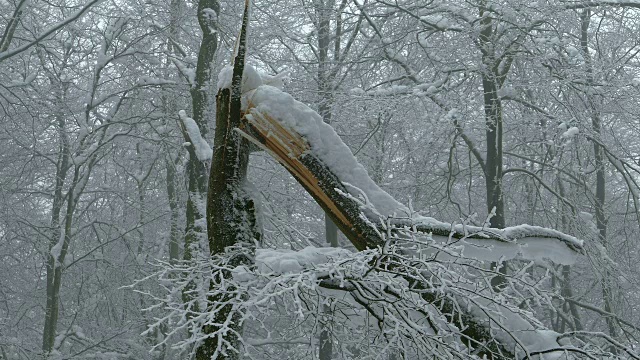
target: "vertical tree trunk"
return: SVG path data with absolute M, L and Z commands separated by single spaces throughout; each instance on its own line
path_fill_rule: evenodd
M 180 232 L 178 224 L 179 215 L 178 210 L 178 194 L 176 190 L 176 183 L 177 175 L 176 166 L 177 158 L 175 161 L 169 151 L 165 159 L 166 173 L 166 185 L 167 195 L 170 211 L 169 257 L 170 263 L 175 263 L 179 258 L 179 244 Z M 175 54 L 179 53 L 177 46 L 173 43 L 178 37 L 178 23 L 181 12 L 181 5 L 183 0 L 171 0 L 170 7 L 169 40 L 168 38 L 167 49 L 168 54 Z M 167 120 L 175 118 L 178 111 L 175 99 L 171 96 L 165 96 L 163 100 L 165 108 L 164 110 Z M 167 67 L 171 64 L 170 55 L 167 58 Z
M 502 184 L 503 172 L 503 129 L 502 106 L 498 93 L 498 75 L 496 71 L 496 63 L 493 39 L 493 26 L 491 16 L 485 8 L 480 8 L 481 28 L 479 39 L 482 56 L 482 80 L 486 133 L 486 150 L 485 171 L 486 201 L 488 214 L 492 214 L 489 222 L 491 227 L 498 228 L 505 228 L 504 204 Z M 503 276 L 495 276 L 491 282 L 495 290 L 499 290 L 506 280 Z M 492 263 L 492 268 L 499 269 L 499 273 L 506 274 L 506 266 Z
M 200 0 L 198 4 L 198 21 L 203 35 L 199 51 L 194 83 L 190 91 L 192 100 L 192 117 L 198 126 L 202 137 L 206 138 L 208 130 L 205 116 L 208 103 L 207 90 L 211 76 L 211 68 L 217 48 L 217 14 L 220 10 L 220 6 L 217 0 Z M 186 167 L 188 178 L 188 195 L 186 209 L 186 219 L 184 259 L 191 260 L 198 248 L 199 239 L 204 241 L 206 234 L 204 208 L 207 190 L 207 169 L 205 164 L 197 158 L 194 146 L 188 146 L 189 158 Z
M 564 299 L 569 299 L 573 298 L 573 291 L 571 283 L 571 265 L 562 265 L 561 294 Z M 573 322 L 572 326 L 574 331 L 582 331 L 583 328 L 580 314 L 575 303 L 565 301 L 563 308 L 564 311 L 570 313 Z M 562 213 L 561 218 L 561 222 L 562 226 L 559 230 L 565 231 L 569 228 L 568 224 L 568 220 L 564 210 L 565 204 L 560 201 L 559 207 Z M 565 197 L 564 185 L 559 172 L 557 176 L 558 190 L 559 195 L 563 198 Z M 564 330 L 560 331 L 564 333 Z
M 208 130 L 205 117 L 208 103 L 207 90 L 210 83 L 212 63 L 217 49 L 217 32 L 218 26 L 217 15 L 220 10 L 220 6 L 217 0 L 198 0 L 198 21 L 203 35 L 199 50 L 194 82 L 190 91 L 192 100 L 192 117 L 198 127 L 202 137 L 206 138 Z M 188 147 L 189 158 L 186 165 L 188 194 L 186 206 L 186 221 L 183 259 L 187 261 L 193 260 L 207 236 L 206 222 L 204 210 L 206 205 L 207 183 L 207 165 L 197 157 L 194 145 Z M 185 302 L 192 300 L 192 291 L 196 288 L 196 284 L 190 284 L 182 295 Z
M 587 102 L 590 109 L 592 130 L 596 139 L 593 143 L 596 176 L 595 211 L 596 224 L 598 231 L 601 244 L 606 251 L 608 249 L 607 232 L 607 223 L 604 210 L 606 196 L 605 185 L 605 176 L 604 149 L 600 143 L 602 132 L 600 115 L 596 97 L 591 92 L 587 92 Z M 588 32 L 590 24 L 591 10 L 587 8 L 582 11 L 580 18 L 581 20 L 581 47 L 585 61 L 587 86 L 594 86 L 593 65 L 588 45 Z M 614 313 L 612 305 L 613 300 L 613 288 L 611 282 L 611 275 L 609 269 L 604 270 L 602 282 L 602 287 L 604 306 L 605 311 L 609 313 Z M 607 316 L 606 321 L 610 337 L 617 338 L 617 332 L 615 320 Z
M 50 352 L 53 348 L 57 323 L 58 303 L 57 297 L 59 289 L 55 290 L 55 282 L 58 260 L 52 250 L 61 241 L 63 236 L 60 221 L 60 217 L 64 199 L 63 192 L 63 188 L 69 166 L 69 141 L 66 133 L 64 115 L 61 108 L 55 116 L 55 124 L 57 128 L 58 136 L 58 159 L 56 165 L 54 195 L 51 214 L 51 236 L 49 242 L 49 252 L 47 262 L 47 287 L 46 291 L 47 297 L 45 311 L 45 322 L 43 332 L 43 340 L 42 349 L 45 354 Z M 58 99 L 58 103 L 63 105 L 65 96 L 66 89 L 62 87 Z
M 330 124 L 332 119 L 333 88 L 329 72 L 329 56 L 328 52 L 331 40 L 330 27 L 330 15 L 334 6 L 334 1 L 330 0 L 317 0 L 315 3 L 315 10 L 317 19 L 318 43 L 318 90 L 320 98 L 318 106 L 319 112 L 324 122 Z M 323 304 L 322 309 L 323 315 L 320 324 L 321 328 L 319 338 L 319 360 L 331 360 L 333 349 L 330 326 L 327 322 L 331 320 L 331 309 L 329 305 Z M 325 213 L 325 237 L 327 242 L 333 247 L 338 247 L 338 228 L 331 219 L 329 214 Z
M 51 352 L 54 346 L 59 315 L 61 281 L 64 268 L 64 261 L 67 254 L 71 238 L 71 231 L 76 204 L 78 197 L 75 192 L 80 176 L 80 171 L 79 166 L 74 166 L 74 175 L 70 189 L 67 194 L 67 206 L 64 215 L 63 231 L 57 232 L 61 235 L 57 243 L 50 249 L 47 264 L 47 301 L 45 311 L 45 324 L 43 332 L 43 351 L 46 355 Z M 54 247 L 58 247 L 56 251 L 52 251 Z
M 222 258 L 228 269 L 243 265 L 250 266 L 253 262 L 254 243 L 260 238 L 256 225 L 254 202 L 245 187 L 247 168 L 249 157 L 249 143 L 233 129 L 241 127 L 241 112 L 242 78 L 245 59 L 247 30 L 249 14 L 249 5 L 247 0 L 245 7 L 237 54 L 235 58 L 231 89 L 220 89 L 217 96 L 216 129 L 207 203 L 207 221 L 210 255 L 214 258 Z M 238 336 L 242 330 L 241 315 L 230 303 L 218 309 L 214 316 L 214 323 L 205 325 L 202 330 L 204 334 L 209 335 L 198 348 L 196 354 L 196 360 L 225 359 L 240 359 L 241 351 Z M 213 274 L 209 288 L 214 291 L 227 279 L 231 277 L 231 273 L 227 270 Z M 208 298 L 208 303 L 215 305 L 229 301 L 233 295 L 218 292 Z M 218 324 L 223 324 L 231 320 L 228 332 Z M 230 292 L 236 289 L 226 287 Z
M 324 122 L 330 124 L 332 120 L 333 89 L 331 76 L 330 73 L 329 50 L 331 38 L 330 16 L 335 4 L 333 0 L 316 0 L 315 4 L 315 10 L 317 18 L 318 44 L 318 90 L 319 96 L 318 111 Z M 338 228 L 331 220 L 329 215 L 325 214 L 325 236 L 328 243 L 334 246 L 338 246 Z
M 176 189 L 176 172 L 175 163 L 174 163 L 168 159 L 165 161 L 166 169 L 166 187 L 168 200 L 170 211 L 170 222 L 169 245 L 169 260 L 173 265 L 179 258 L 179 242 L 180 232 L 178 222 L 179 215 L 178 214 L 178 199 Z

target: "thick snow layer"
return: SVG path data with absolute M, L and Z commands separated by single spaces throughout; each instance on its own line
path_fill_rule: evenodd
M 576 127 L 571 127 L 560 136 L 563 138 L 571 138 L 579 134 L 579 129 Z
M 533 260 L 548 259 L 561 264 L 571 264 L 575 259 L 574 250 L 582 248 L 582 241 L 554 230 L 527 225 L 500 229 L 488 229 L 444 223 L 429 217 L 419 216 L 383 190 L 371 179 L 366 170 L 356 159 L 331 126 L 323 122 L 322 118 L 314 111 L 288 94 L 272 86 L 262 85 L 244 95 L 244 106 L 252 108 L 277 120 L 285 127 L 292 129 L 306 139 L 310 147 L 310 152 L 327 166 L 345 186 L 350 195 L 362 203 L 362 211 L 371 219 L 393 217 L 413 227 L 422 225 L 447 232 L 454 230 L 460 233 L 478 233 L 503 239 L 504 241 L 494 241 L 490 244 L 484 243 L 484 239 L 467 241 L 471 245 L 479 244 L 483 246 L 469 246 L 469 250 L 465 251 L 466 256 L 490 260 L 509 259 L 517 257 Z M 251 84 L 258 83 L 252 80 Z M 255 76 L 249 73 L 249 77 Z
M 424 225 L 434 229 L 439 229 L 443 231 L 453 231 L 471 234 L 484 235 L 487 237 L 497 237 L 506 241 L 498 241 L 502 244 L 510 244 L 516 241 L 522 245 L 529 241 L 542 242 L 547 241 L 547 245 L 555 243 L 559 244 L 563 243 L 571 249 L 577 250 L 583 248 L 583 241 L 571 236 L 552 229 L 524 224 L 501 229 L 487 228 L 458 224 L 454 225 L 436 220 L 430 217 L 415 215 L 412 218 L 412 224 L 417 226 Z M 485 239 L 481 240 L 469 240 L 472 241 L 479 241 L 485 245 Z M 527 253 L 533 253 L 532 250 Z
M 61 233 L 57 243 L 50 249 L 50 253 L 54 260 L 54 267 L 57 267 L 61 265 L 59 262 L 60 257 L 65 238 L 65 233 L 64 229 L 61 229 Z
M 294 273 L 299 272 L 306 269 L 310 269 L 317 265 L 322 264 L 339 259 L 348 258 L 353 254 L 349 251 L 342 248 L 325 248 L 307 247 L 299 251 L 281 249 L 260 249 L 256 250 L 256 265 L 259 273 L 273 273 L 277 274 Z
M 288 74 L 286 72 L 274 75 L 261 74 L 251 66 L 247 64 L 244 69 L 242 84 L 242 92 L 243 94 L 255 89 L 262 85 L 269 85 L 281 89 Z M 218 76 L 218 81 L 217 85 L 218 89 L 231 88 L 233 73 L 233 66 L 225 66 L 220 72 Z
M 555 351 L 550 350 L 562 348 L 565 345 L 570 345 L 560 338 L 561 334 L 545 328 L 543 324 L 532 318 L 526 319 L 520 309 L 515 308 L 511 310 L 509 307 L 501 305 L 498 302 L 478 296 L 473 299 L 474 306 L 467 307 L 472 316 L 476 317 L 481 321 L 487 321 L 487 315 L 491 314 L 492 322 L 491 326 L 493 335 L 499 342 L 507 347 L 515 350 L 516 359 L 529 359 L 542 360 L 567 359 L 563 356 L 565 352 L 561 350 Z M 544 355 L 531 355 L 538 352 L 544 352 Z
M 403 213 L 408 215 L 408 209 L 397 201 L 387 193 L 378 187 L 369 176 L 365 168 L 358 162 L 349 149 L 342 141 L 331 126 L 323 122 L 322 118 L 314 111 L 304 104 L 295 100 L 292 96 L 272 86 L 260 86 L 247 96 L 247 100 L 250 105 L 260 112 L 267 114 L 276 119 L 283 125 L 295 131 L 307 140 L 314 155 L 336 174 L 341 181 L 353 185 L 349 190 L 356 197 L 362 196 L 364 201 L 370 202 L 376 210 L 383 214 Z
M 191 143 L 194 147 L 197 158 L 201 161 L 207 161 L 211 160 L 213 152 L 211 148 L 204 138 L 202 137 L 199 129 L 195 121 L 191 118 L 187 116 L 184 110 L 179 110 L 179 116 L 182 122 L 183 123 L 191 141 Z
M 556 239 L 530 237 L 513 242 L 509 242 L 490 239 L 479 239 L 467 238 L 455 244 L 463 247 L 461 255 L 467 258 L 483 261 L 505 261 L 515 259 L 519 259 L 543 262 L 547 260 L 556 264 L 569 265 L 574 264 L 579 254 L 567 246 Z M 434 240 L 445 243 L 449 239 L 441 236 L 433 236 Z M 446 256 L 446 253 L 440 251 L 438 258 Z
M 564 354 L 563 350 L 549 352 L 542 355 L 533 355 L 529 357 L 532 353 L 541 352 L 545 352 L 554 349 L 560 349 L 562 346 L 558 341 L 560 334 L 554 331 L 535 326 L 530 322 L 526 320 L 519 314 L 513 312 L 509 309 L 505 307 L 498 310 L 499 316 L 493 319 L 500 325 L 496 326 L 492 326 L 496 339 L 514 349 L 518 359 L 523 358 L 531 359 L 550 360 L 561 358 Z M 486 313 L 480 307 L 470 307 L 471 312 L 476 314 L 481 319 L 486 319 Z

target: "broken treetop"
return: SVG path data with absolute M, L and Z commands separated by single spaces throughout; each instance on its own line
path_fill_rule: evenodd
M 495 261 L 497 257 L 505 259 L 520 257 L 527 259 L 547 258 L 557 263 L 571 263 L 583 246 L 583 242 L 573 237 L 551 229 L 527 225 L 497 229 L 458 225 L 441 222 L 433 218 L 419 215 L 400 203 L 376 184 L 330 125 L 326 124 L 316 112 L 280 89 L 283 76 L 263 76 L 250 66 L 246 66 L 242 82 L 243 106 L 247 121 L 272 142 L 277 141 L 280 150 L 275 154 L 273 147 L 245 133 L 244 135 L 268 150 L 300 181 L 302 163 L 293 160 L 311 155 L 340 182 L 336 186 L 346 191 L 342 196 L 350 197 L 357 205 L 362 216 L 366 218 L 370 226 L 378 227 L 381 220 L 387 221 L 392 220 L 393 225 L 412 228 L 416 231 L 446 237 L 464 238 L 466 242 L 473 244 L 481 241 L 482 246 L 474 246 L 473 253 L 466 254 L 479 259 Z M 330 210 L 339 221 L 346 222 L 353 228 L 358 220 L 347 214 L 337 201 L 315 191 L 314 198 L 320 202 L 334 202 L 322 206 Z M 227 66 L 219 75 L 218 88 L 230 88 L 232 69 Z M 309 180 L 304 186 L 311 192 L 310 187 L 317 187 L 316 180 Z M 313 179 L 321 179 L 316 170 L 305 167 L 304 171 L 316 175 Z

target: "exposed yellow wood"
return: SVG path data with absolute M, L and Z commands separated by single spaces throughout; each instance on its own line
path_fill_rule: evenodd
M 319 181 L 316 176 L 307 169 L 300 159 L 310 148 L 306 140 L 296 133 L 284 127 L 276 120 L 254 108 L 249 109 L 250 116 L 246 116 L 245 118 L 250 128 L 261 135 L 263 139 L 254 139 L 251 141 L 260 143 L 284 166 L 297 178 L 308 191 L 334 214 L 334 216 L 348 228 L 352 228 L 352 224 L 340 209 L 319 186 Z M 245 137 L 250 135 L 243 133 Z

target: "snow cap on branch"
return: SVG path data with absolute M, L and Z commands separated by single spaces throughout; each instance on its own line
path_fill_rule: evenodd
M 213 153 L 212 149 L 206 141 L 202 136 L 198 127 L 195 121 L 191 118 L 187 116 L 184 110 L 179 110 L 179 116 L 189 136 L 191 143 L 194 147 L 197 158 L 201 161 L 207 161 L 211 160 Z

